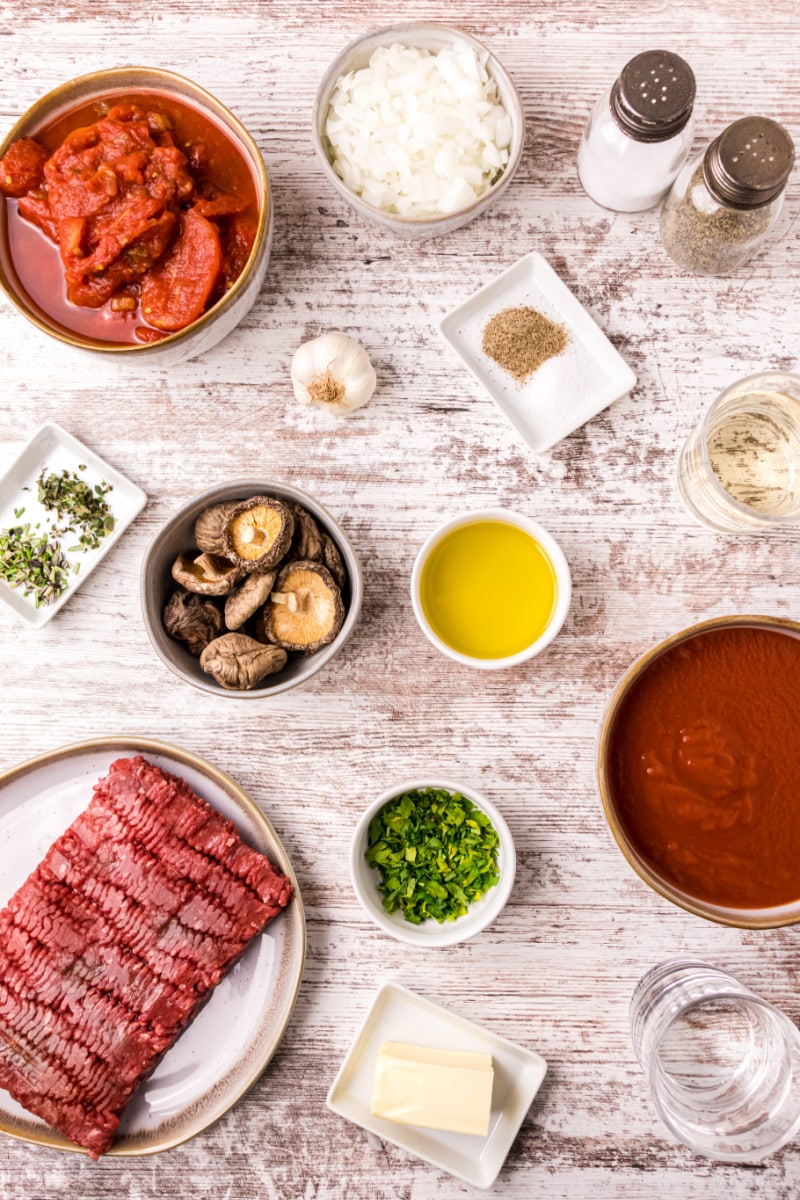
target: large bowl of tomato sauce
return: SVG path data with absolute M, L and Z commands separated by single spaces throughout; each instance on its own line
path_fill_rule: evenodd
M 45 333 L 82 350 L 168 364 L 192 358 L 216 344 L 235 327 L 255 302 L 266 272 L 272 233 L 272 208 L 268 176 L 259 149 L 240 121 L 210 93 L 179 75 L 156 68 L 124 67 L 100 71 L 67 82 L 32 105 L 0 144 L 0 285 L 22 314 Z
M 703 918 L 742 928 L 769 928 L 800 922 L 800 623 L 770 616 L 730 616 L 704 621 L 660 642 L 632 665 L 615 689 L 601 726 L 597 762 L 598 785 L 608 824 L 626 860 L 648 885 L 672 902 Z

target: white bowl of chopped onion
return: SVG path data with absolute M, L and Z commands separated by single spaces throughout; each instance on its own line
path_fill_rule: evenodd
M 510 184 L 522 155 L 526 122 L 519 94 L 504 68 L 478 40 L 455 29 L 432 23 L 407 23 L 376 30 L 350 43 L 331 65 L 320 86 L 314 106 L 314 144 L 328 179 L 353 208 L 370 221 L 406 239 L 420 239 L 450 232 L 484 212 Z

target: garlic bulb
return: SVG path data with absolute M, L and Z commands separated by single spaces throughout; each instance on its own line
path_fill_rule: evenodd
M 331 332 L 303 344 L 294 354 L 291 365 L 291 375 L 295 397 L 303 404 L 318 406 L 338 414 L 347 414 L 367 403 L 376 388 L 376 375 L 367 353 L 359 343 L 344 334 Z

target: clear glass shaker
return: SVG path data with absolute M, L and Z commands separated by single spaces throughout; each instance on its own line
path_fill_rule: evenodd
M 771 231 L 781 210 L 785 187 L 794 162 L 794 147 L 790 135 L 780 124 L 766 117 L 749 116 L 732 123 L 700 154 L 685 164 L 663 206 L 660 221 L 662 242 L 669 256 L 684 270 L 703 275 L 723 275 L 735 270 L 752 256 Z
M 639 982 L 631 999 L 630 1016 L 634 1051 L 647 1077 L 657 1111 L 674 1136 L 695 1153 L 727 1162 L 758 1162 L 796 1136 L 800 1130 L 800 1031 L 789 1018 L 734 977 L 702 961 L 674 958 L 651 969 Z
M 614 211 L 633 212 L 652 208 L 669 190 L 689 152 L 694 130 L 692 113 L 695 94 L 695 77 L 689 65 L 678 55 L 668 51 L 656 50 L 641 53 L 628 62 L 611 88 L 599 101 L 589 119 L 581 140 L 578 156 L 578 173 L 583 188 L 596 203 Z

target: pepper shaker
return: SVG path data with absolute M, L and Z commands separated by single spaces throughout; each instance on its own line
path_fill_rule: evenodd
M 578 173 L 583 188 L 596 203 L 614 211 L 633 212 L 654 207 L 670 188 L 688 155 L 694 131 L 692 112 L 695 94 L 695 77 L 689 65 L 677 54 L 661 49 L 641 53 L 628 62 L 611 88 L 598 102 L 583 133 L 578 155 Z
M 660 224 L 662 241 L 667 252 L 680 267 L 695 274 L 720 275 L 731 272 L 748 260 L 765 239 L 776 222 L 782 206 L 785 187 L 794 162 L 794 147 L 790 135 L 780 124 L 766 117 L 750 116 L 733 122 L 700 154 L 685 164 L 662 208 Z

